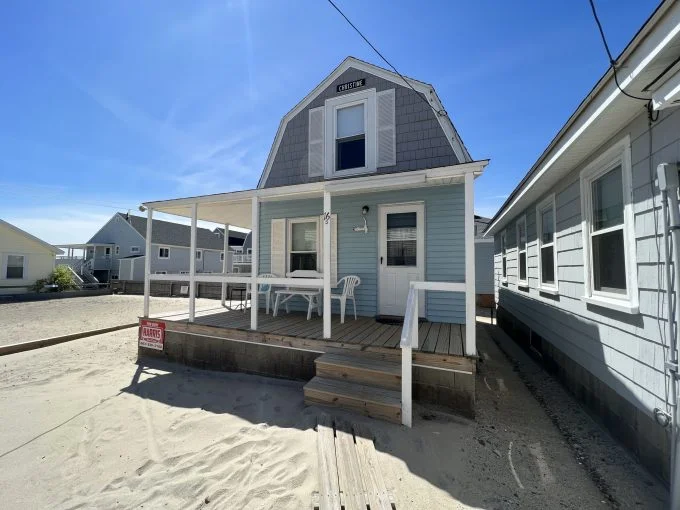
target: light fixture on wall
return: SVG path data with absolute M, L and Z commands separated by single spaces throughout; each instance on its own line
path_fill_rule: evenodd
M 353 231 L 356 232 L 361 232 L 368 233 L 368 230 L 366 216 L 367 215 L 369 211 L 369 207 L 366 205 L 364 205 L 361 212 L 363 217 L 364 223 L 364 227 L 358 226 L 353 227 Z

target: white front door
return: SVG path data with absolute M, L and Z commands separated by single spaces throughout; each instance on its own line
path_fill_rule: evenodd
M 424 213 L 424 203 L 380 206 L 379 231 L 379 315 L 404 317 L 410 281 L 423 281 L 425 276 L 424 229 L 425 222 Z M 419 316 L 425 316 L 425 301 L 421 292 L 419 303 Z

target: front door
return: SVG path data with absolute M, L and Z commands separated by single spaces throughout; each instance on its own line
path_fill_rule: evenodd
M 425 276 L 424 239 L 424 205 L 421 203 L 384 206 L 380 206 L 379 235 L 379 315 L 404 317 L 410 281 L 423 281 Z M 419 304 L 419 314 L 422 318 L 425 314 L 425 303 L 421 293 Z

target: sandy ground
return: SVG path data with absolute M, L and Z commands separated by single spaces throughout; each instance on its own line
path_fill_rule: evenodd
M 160 363 L 148 368 L 136 365 L 136 330 L 126 330 L 0 358 L 0 493 L 6 508 L 156 508 L 309 509 L 312 493 L 318 489 L 315 422 L 322 408 L 303 406 L 301 383 L 237 374 L 225 374 Z M 476 422 L 417 406 L 412 429 L 344 414 L 345 418 L 367 424 L 375 435 L 380 467 L 396 499 L 396 509 L 473 508 L 497 509 L 606 508 L 608 504 L 560 434 L 492 341 L 482 335 L 479 341 L 482 358 L 477 384 L 478 396 Z
M 135 322 L 143 312 L 143 296 L 129 295 L 107 295 L 18 303 L 0 303 L 0 345 L 11 344 L 108 327 Z M 174 298 L 152 297 L 150 301 L 150 313 L 155 316 L 165 316 L 188 311 L 188 298 Z M 203 299 L 198 298 L 196 302 L 196 310 L 220 308 L 219 300 Z

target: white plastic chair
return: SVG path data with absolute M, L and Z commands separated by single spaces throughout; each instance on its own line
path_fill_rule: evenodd
M 360 285 L 361 281 L 359 277 L 355 275 L 348 275 L 338 281 L 338 285 L 339 287 L 342 283 L 343 289 L 341 294 L 335 294 L 331 293 L 331 300 L 335 299 L 340 301 L 341 317 L 341 324 L 344 323 L 346 303 L 347 299 L 351 299 L 353 304 L 355 321 L 357 319 L 356 308 L 356 303 L 354 294 L 354 290 L 356 286 Z
M 270 301 L 273 299 L 271 295 L 272 291 L 272 285 L 267 283 L 266 285 L 262 283 L 258 285 L 258 295 L 265 294 L 266 304 L 266 314 L 269 314 L 270 305 Z M 249 296 L 251 295 L 251 285 L 247 283 L 246 287 L 246 291 L 245 300 L 247 301 Z M 269 273 L 259 275 L 259 277 L 264 278 L 276 278 L 277 275 Z M 251 306 L 252 304 L 252 295 L 251 297 Z M 245 305 L 243 311 L 246 311 Z

